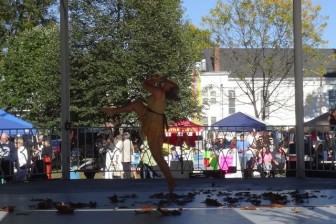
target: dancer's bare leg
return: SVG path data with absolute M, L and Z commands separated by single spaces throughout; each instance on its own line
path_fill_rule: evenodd
M 116 115 L 122 113 L 133 112 L 137 113 L 138 116 L 141 116 L 146 112 L 147 108 L 145 105 L 138 101 L 134 101 L 124 106 L 115 108 L 105 108 L 101 109 L 101 111 L 111 116 Z
M 151 151 L 153 157 L 157 163 L 164 175 L 167 181 L 170 194 L 171 193 L 173 193 L 175 186 L 175 182 L 171 174 L 169 167 L 162 154 L 162 146 L 163 142 L 162 138 L 158 137 L 158 134 L 157 127 L 154 126 L 153 128 L 149 129 L 151 133 L 144 133 L 147 137 L 149 148 Z M 133 112 L 137 113 L 138 116 L 141 117 L 146 113 L 147 109 L 147 107 L 143 104 L 141 102 L 135 101 L 125 106 L 116 108 L 103 108 L 101 111 L 111 116 L 121 113 L 129 112 Z M 162 125 L 158 125 L 158 128 L 162 128 Z
M 163 156 L 162 151 L 162 141 L 156 138 L 152 138 L 148 136 L 148 138 L 147 136 L 149 148 L 153 157 L 163 173 L 166 179 L 168 184 L 169 192 L 172 194 L 174 190 L 175 186 L 175 182 L 173 178 L 168 165 Z

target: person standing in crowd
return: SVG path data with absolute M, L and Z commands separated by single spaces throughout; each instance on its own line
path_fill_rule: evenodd
M 212 143 L 211 139 L 206 139 L 208 140 L 204 140 L 204 149 L 206 150 L 210 150 L 208 149 L 212 148 Z
M 244 134 L 242 134 L 241 133 L 240 138 L 237 142 L 237 148 L 240 161 L 241 167 L 241 171 L 243 171 L 247 168 L 246 165 L 247 160 L 246 153 L 247 152 L 249 151 L 249 144 L 244 138 Z
M 27 180 L 29 170 L 28 157 L 28 151 L 26 147 L 24 146 L 24 142 L 22 138 L 20 138 L 15 141 L 15 142 L 17 150 L 18 163 L 17 167 L 18 167 L 17 171 L 15 175 L 15 180 L 18 181 L 23 181 Z
M 113 152 L 115 148 L 114 140 L 111 136 L 106 139 L 106 149 L 107 147 L 105 162 L 105 169 L 104 178 L 107 179 L 111 179 L 113 178 L 112 173 L 112 166 L 113 156 Z
M 272 136 L 269 136 L 267 144 L 266 144 L 269 151 L 273 156 L 274 154 L 274 152 L 277 151 L 276 146 L 274 143 L 274 140 Z M 273 168 L 270 172 L 270 174 L 273 178 L 275 175 Z
M 223 138 L 219 138 L 218 141 L 217 145 L 219 150 L 221 149 L 225 149 L 227 144 L 224 140 Z
M 121 179 L 123 176 L 123 172 L 122 161 L 122 156 L 121 152 L 123 148 L 123 136 L 124 135 L 120 134 L 115 137 L 114 145 L 115 143 L 115 148 L 113 152 L 113 161 L 112 159 L 113 165 L 113 179 Z
M 274 141 L 273 137 L 270 136 L 269 138 L 268 145 L 267 143 L 270 152 L 273 153 L 274 150 L 275 152 L 276 147 L 274 143 Z
M 225 148 L 229 147 L 229 146 L 231 142 L 232 141 L 228 140 L 227 136 L 225 133 L 223 140 L 223 141 Z
M 232 149 L 237 148 L 237 137 L 233 137 L 230 142 L 229 148 Z
M 282 175 L 285 171 L 286 167 L 286 150 L 281 143 L 279 145 L 272 153 L 273 160 L 272 163 L 272 171 L 271 175 L 273 175 L 273 177 L 278 177 Z
M 134 147 L 132 142 L 130 139 L 131 136 L 130 136 L 129 132 L 124 132 L 123 137 L 124 138 L 123 143 L 123 147 L 121 152 L 122 154 L 122 164 L 123 168 L 124 176 L 125 179 L 129 179 L 132 177 L 131 174 L 131 159 L 134 153 Z
M 257 148 L 257 144 L 258 138 L 257 133 L 255 129 L 254 129 L 250 132 L 249 133 L 246 138 L 246 140 L 249 144 L 249 148 L 251 148 L 255 151 Z
M 72 163 L 71 162 L 72 168 L 72 169 L 76 170 L 79 165 L 80 159 L 80 152 L 78 147 L 78 143 L 76 135 L 76 129 L 72 129 L 71 131 L 70 129 L 70 152 Z M 103 165 L 104 160 L 102 163 L 101 165 Z
M 32 148 L 32 168 L 31 172 L 30 179 L 46 179 L 51 178 L 51 169 L 48 170 L 48 176 L 46 173 L 46 169 L 45 164 L 44 157 L 48 152 L 51 148 L 46 147 L 45 142 L 46 144 L 46 140 L 44 135 L 39 135 L 36 143 Z
M 272 163 L 273 159 L 272 155 L 266 145 L 264 145 L 261 150 L 258 157 L 258 166 L 257 166 L 259 171 L 261 175 L 261 177 L 266 177 L 270 175 L 270 171 L 272 170 Z
M 170 148 L 171 160 L 172 161 L 178 161 L 180 156 L 179 155 L 177 151 L 175 146 L 173 146 Z
M 142 135 L 147 137 L 148 143 L 153 157 L 163 173 L 167 181 L 169 192 L 173 193 L 175 186 L 175 182 L 168 165 L 162 153 L 162 148 L 164 136 L 164 127 L 168 128 L 167 119 L 165 113 L 167 104 L 167 100 L 171 100 L 178 101 L 179 88 L 177 84 L 171 81 L 157 75 L 152 75 L 145 80 L 143 86 L 151 95 L 147 99 L 147 105 L 139 101 L 132 102 L 122 107 L 116 108 L 103 108 L 101 111 L 111 116 L 126 112 L 135 112 L 139 117 L 141 124 L 141 131 Z
M 48 179 L 52 179 L 52 166 L 51 162 L 52 158 L 52 148 L 51 144 L 50 139 L 46 139 L 44 142 L 44 146 L 42 150 L 42 156 L 44 163 L 45 168 L 44 170 L 48 178 Z
M 13 142 L 9 140 L 9 135 L 6 133 L 2 133 L 1 135 L 0 150 L 0 177 L 4 179 L 7 183 L 13 180 L 14 171 L 14 167 L 15 165 L 17 169 L 17 163 L 18 158 L 17 155 L 17 150 L 14 143 Z
M 328 119 L 330 127 L 330 131 L 333 131 L 331 132 L 335 131 L 336 123 L 336 108 L 335 108 L 333 109 L 332 109 L 328 117 Z
M 39 135 L 37 139 L 37 141 L 35 145 L 33 146 L 32 151 L 32 159 L 34 163 L 36 160 L 40 160 L 42 159 L 42 155 L 43 151 L 42 153 L 44 147 L 43 140 L 44 136 L 43 135 Z
M 137 169 L 136 169 L 138 165 L 140 160 L 140 156 L 139 143 L 136 138 L 136 140 L 133 143 L 134 151 L 133 155 L 131 159 L 131 168 L 132 178 L 135 179 L 139 179 L 140 177 L 139 173 L 137 173 Z
M 218 150 L 218 146 L 219 140 L 218 138 L 214 139 L 213 138 L 212 145 L 212 150 Z
M 257 146 L 257 153 L 255 154 L 257 154 L 261 152 L 264 145 L 266 145 L 263 137 L 261 136 L 259 136 L 258 139 L 256 146 Z

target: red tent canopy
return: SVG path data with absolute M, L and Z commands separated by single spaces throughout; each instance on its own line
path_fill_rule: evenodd
M 195 146 L 195 142 L 196 140 L 200 140 L 202 139 L 202 135 L 203 127 L 188 120 L 184 120 L 176 122 L 169 126 L 169 130 L 165 133 L 166 136 L 164 142 L 165 142 L 172 145 L 179 145 L 181 146 L 184 142 L 193 147 Z
M 203 127 L 188 120 L 184 120 L 182 121 L 174 122 L 173 124 L 169 126 L 169 128 L 168 132 L 173 133 L 184 133 L 193 132 L 191 133 L 199 132 L 203 131 Z

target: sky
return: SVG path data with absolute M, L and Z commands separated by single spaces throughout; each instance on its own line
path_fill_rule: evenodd
M 323 35 L 323 39 L 330 42 L 324 47 L 329 48 L 336 48 L 336 0 L 313 0 L 313 6 L 318 4 L 322 6 L 320 13 L 325 16 L 329 16 L 329 20 L 327 20 L 328 25 L 325 29 Z M 195 25 L 200 28 L 206 28 L 201 25 L 201 18 L 210 14 L 210 9 L 214 8 L 216 4 L 217 0 L 183 0 L 183 6 L 186 10 L 185 14 L 185 18 L 189 19 Z

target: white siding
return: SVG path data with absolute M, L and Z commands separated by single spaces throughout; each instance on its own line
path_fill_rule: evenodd
M 240 111 L 248 114 L 254 116 L 254 110 L 247 96 L 243 92 L 233 78 L 229 78 L 229 72 L 221 72 L 217 73 L 213 72 L 203 72 L 201 75 L 201 86 L 203 91 L 203 97 L 204 99 L 206 94 L 210 103 L 211 91 L 215 91 L 216 95 L 217 103 L 213 104 L 209 103 L 205 110 L 203 111 L 208 120 L 208 124 L 210 125 L 215 116 L 217 121 L 229 115 L 229 105 L 228 101 L 229 97 L 229 90 L 234 90 L 236 96 L 235 107 L 235 113 Z M 270 105 L 270 111 L 271 113 L 269 119 L 265 122 L 275 125 L 286 125 L 290 126 L 295 125 L 295 98 L 294 79 L 287 79 L 281 83 L 271 97 L 271 102 L 275 102 L 276 105 Z M 320 78 L 305 77 L 303 85 L 304 87 L 304 103 L 306 97 L 310 94 L 319 94 L 321 90 L 320 85 Z M 334 78 L 322 78 L 322 95 L 324 104 L 321 112 L 326 112 L 329 108 L 329 103 L 324 102 L 328 102 L 328 90 L 334 89 L 336 83 Z M 257 98 L 257 106 L 259 111 L 261 103 L 260 94 L 256 94 Z M 306 117 L 303 119 L 308 120 L 314 118 L 314 116 L 310 117 Z M 257 80 L 257 85 L 261 91 L 261 79 L 259 86 Z M 273 91 L 272 86 L 269 86 L 269 91 Z M 273 86 L 277 85 L 277 82 L 273 82 Z M 280 109 L 279 105 L 283 105 Z M 316 114 L 317 117 L 320 114 Z

